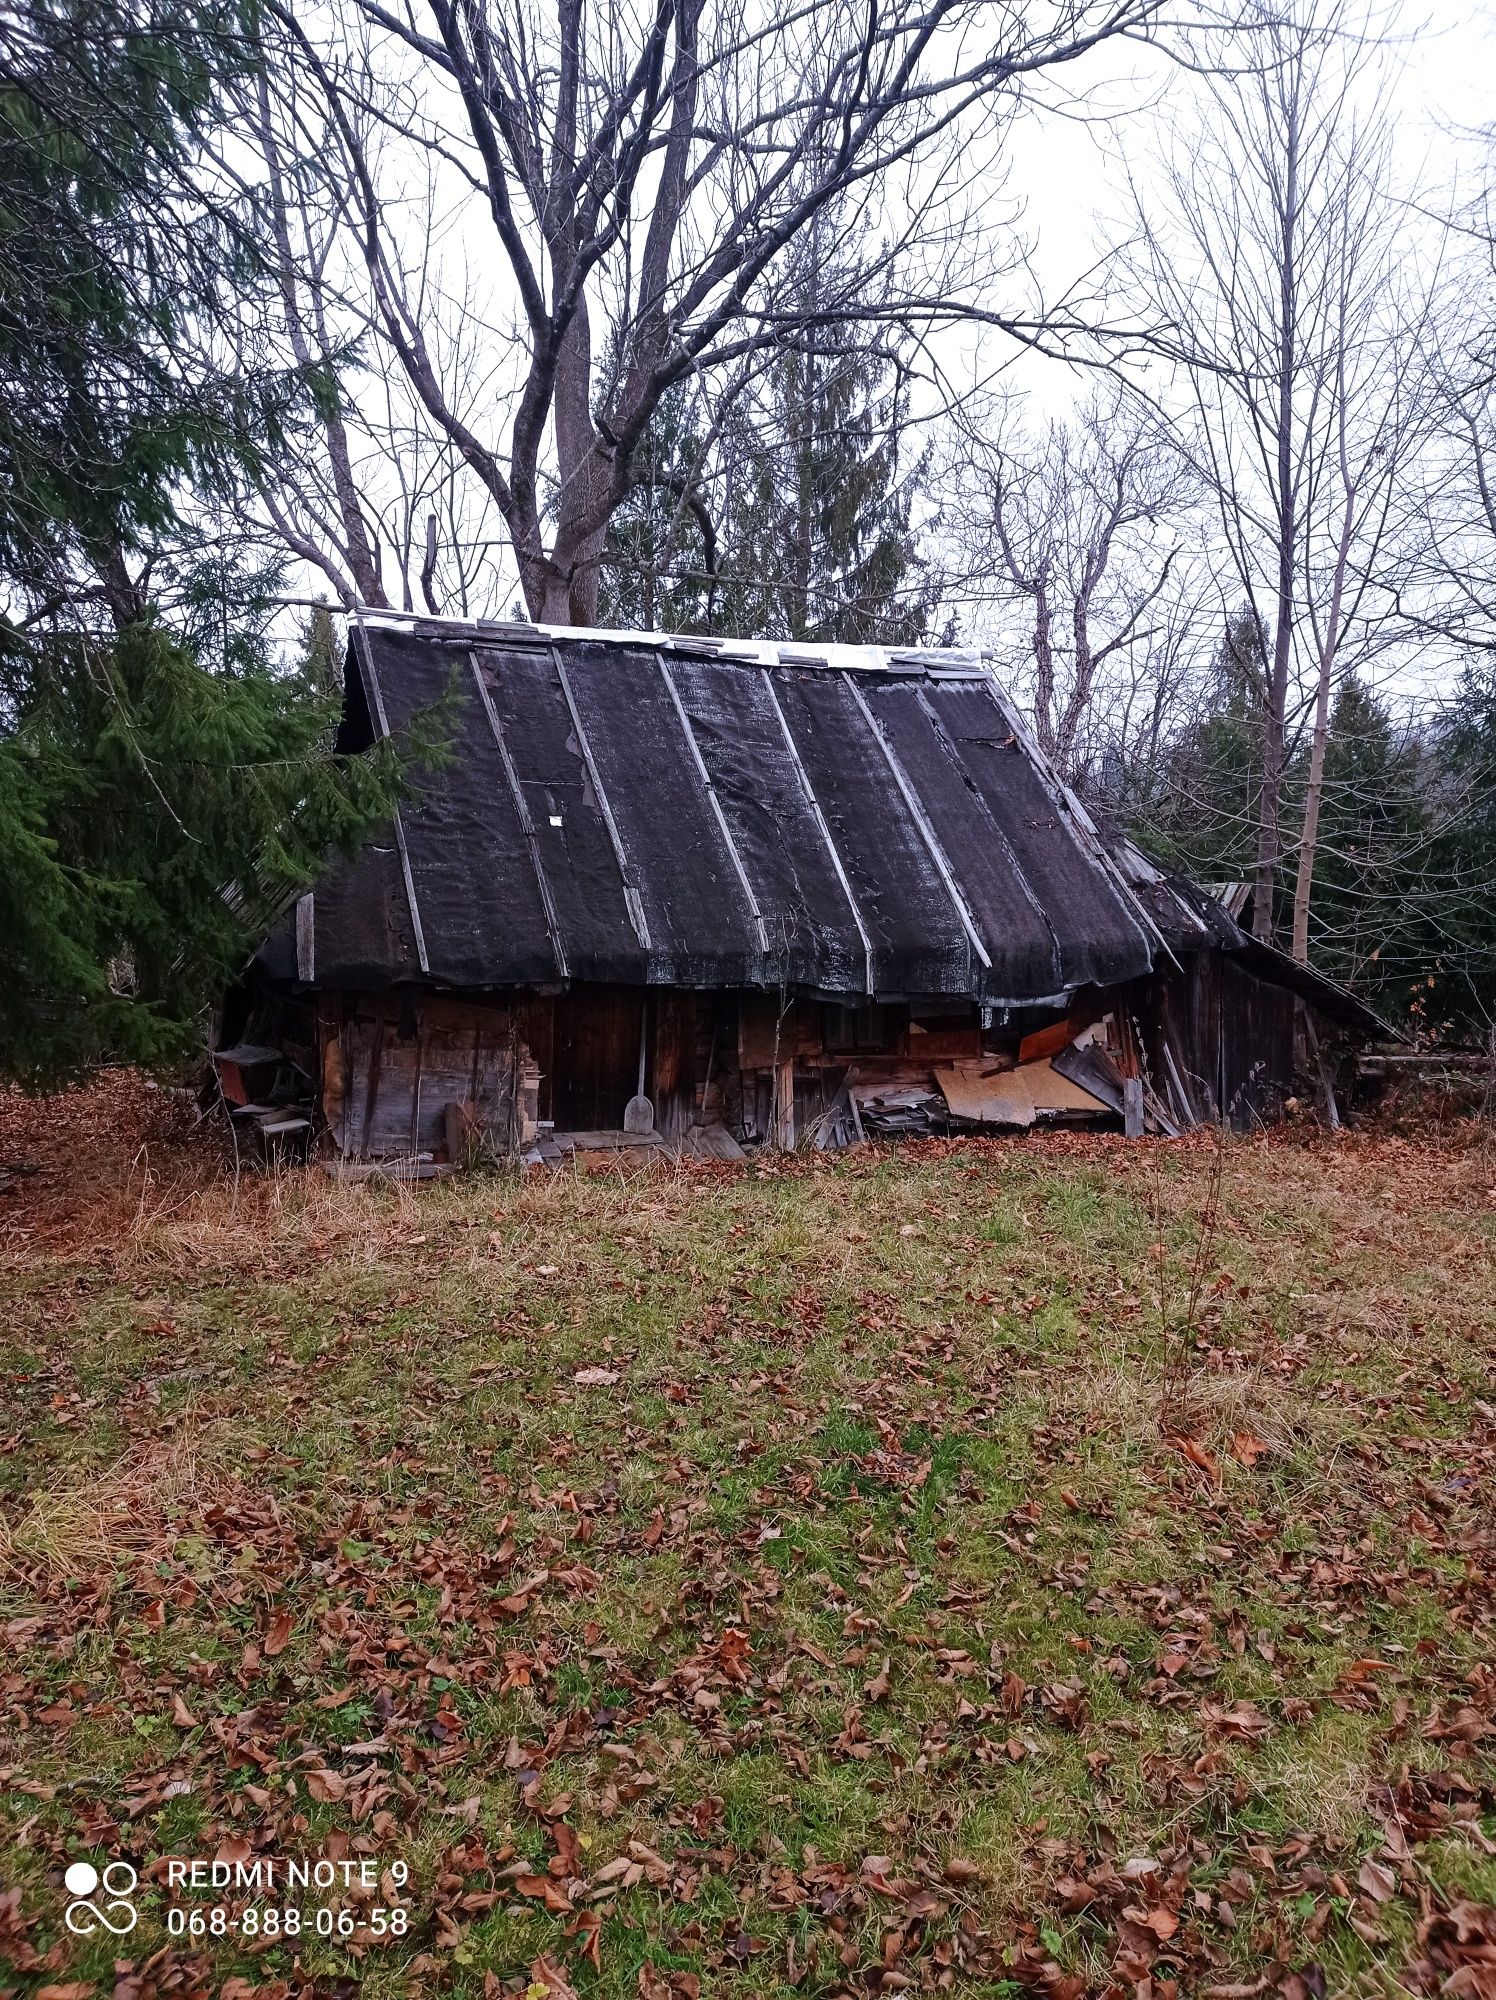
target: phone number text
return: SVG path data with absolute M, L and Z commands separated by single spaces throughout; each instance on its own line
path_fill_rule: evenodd
M 376 1938 L 405 1936 L 410 1928 L 410 1912 L 402 1906 L 376 1906 L 359 1913 L 322 1906 L 305 1910 L 297 1906 L 252 1905 L 236 1911 L 221 1905 L 189 1908 L 174 1904 L 166 1913 L 167 1934 L 176 1937 L 254 1937 L 295 1939 L 304 1936 L 345 1939 L 364 1933 Z

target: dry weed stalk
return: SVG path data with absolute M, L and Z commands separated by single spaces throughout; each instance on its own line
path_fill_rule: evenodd
M 303 1255 L 341 1255 L 366 1264 L 375 1263 L 387 1232 L 408 1224 L 416 1212 L 416 1194 L 396 1179 L 354 1184 L 331 1178 L 317 1166 L 283 1166 L 237 1184 L 230 1176 L 179 1187 L 160 1197 L 149 1210 L 142 1204 L 128 1238 L 134 1259 L 167 1268 L 270 1269 Z

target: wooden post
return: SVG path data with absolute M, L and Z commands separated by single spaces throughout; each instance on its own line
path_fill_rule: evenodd
M 1123 1081 L 1123 1103 L 1125 1136 L 1131 1139 L 1141 1138 L 1144 1130 L 1143 1087 L 1141 1079 L 1137 1077 L 1126 1077 Z
M 774 1071 L 774 1142 L 781 1150 L 794 1151 L 796 1144 L 794 1097 L 794 1060 L 791 1054 L 783 1057 L 776 1065 Z

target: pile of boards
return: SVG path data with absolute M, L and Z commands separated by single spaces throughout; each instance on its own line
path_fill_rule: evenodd
M 313 1132 L 312 1087 L 305 1070 L 282 1050 L 272 1046 L 243 1043 L 213 1053 L 212 1060 L 218 1087 L 234 1128 L 236 1156 L 242 1139 L 249 1142 L 250 1157 L 266 1162 L 305 1155 Z
M 908 1064 L 876 1072 L 851 1070 L 842 1092 L 816 1130 L 814 1143 L 821 1147 L 844 1145 L 865 1137 L 884 1138 L 932 1136 L 984 1128 L 1022 1129 L 1044 1122 L 1112 1124 L 1125 1117 L 1125 1077 L 1100 1039 L 1084 1038 L 1057 1045 L 1059 1037 L 1048 1035 L 1027 1059 L 996 1054 L 955 1059 L 927 1069 Z
M 937 1069 L 933 1074 L 953 1122 L 1028 1128 L 1041 1118 L 1102 1117 L 1123 1112 L 1122 1079 L 1101 1049 L 1073 1051 L 1009 1066 L 999 1058 L 968 1060 Z

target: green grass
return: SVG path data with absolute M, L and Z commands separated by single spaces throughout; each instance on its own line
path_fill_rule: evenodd
M 1073 1142 L 934 1146 L 759 1171 L 471 1179 L 411 1195 L 331 1189 L 316 1176 L 230 1191 L 200 1176 L 110 1242 L 21 1243 L 3 1266 L 6 1439 L 0 1462 L 4 1877 L 22 1892 L 8 1948 L 23 1984 L 113 1991 L 114 1964 L 168 1948 L 190 1984 L 349 1974 L 373 1997 L 569 1983 L 588 2000 L 623 2000 L 678 1974 L 764 1996 L 875 1990 L 885 1975 L 974 1997 L 1153 1976 L 1187 1992 L 1298 1972 L 1332 1993 L 1384 1993 L 1415 1949 L 1420 1878 L 1434 1898 L 1492 1901 L 1490 1711 L 1491 1387 L 1496 1331 L 1489 1155 L 1446 1147 L 1278 1140 L 1227 1149 L 1218 1228 L 1200 1250 L 1212 1149 Z M 408 1935 L 384 1942 L 172 1940 L 154 1862 L 217 1854 L 227 1841 L 273 1856 L 361 1855 L 410 1868 Z M 78 1854 L 128 1857 L 146 1878 L 135 1934 L 76 1942 L 62 1927 L 61 1868 Z M 1396 1785 L 1423 1784 L 1424 1839 L 1390 1902 L 1367 1898 L 1357 1872 L 1382 1850 Z

